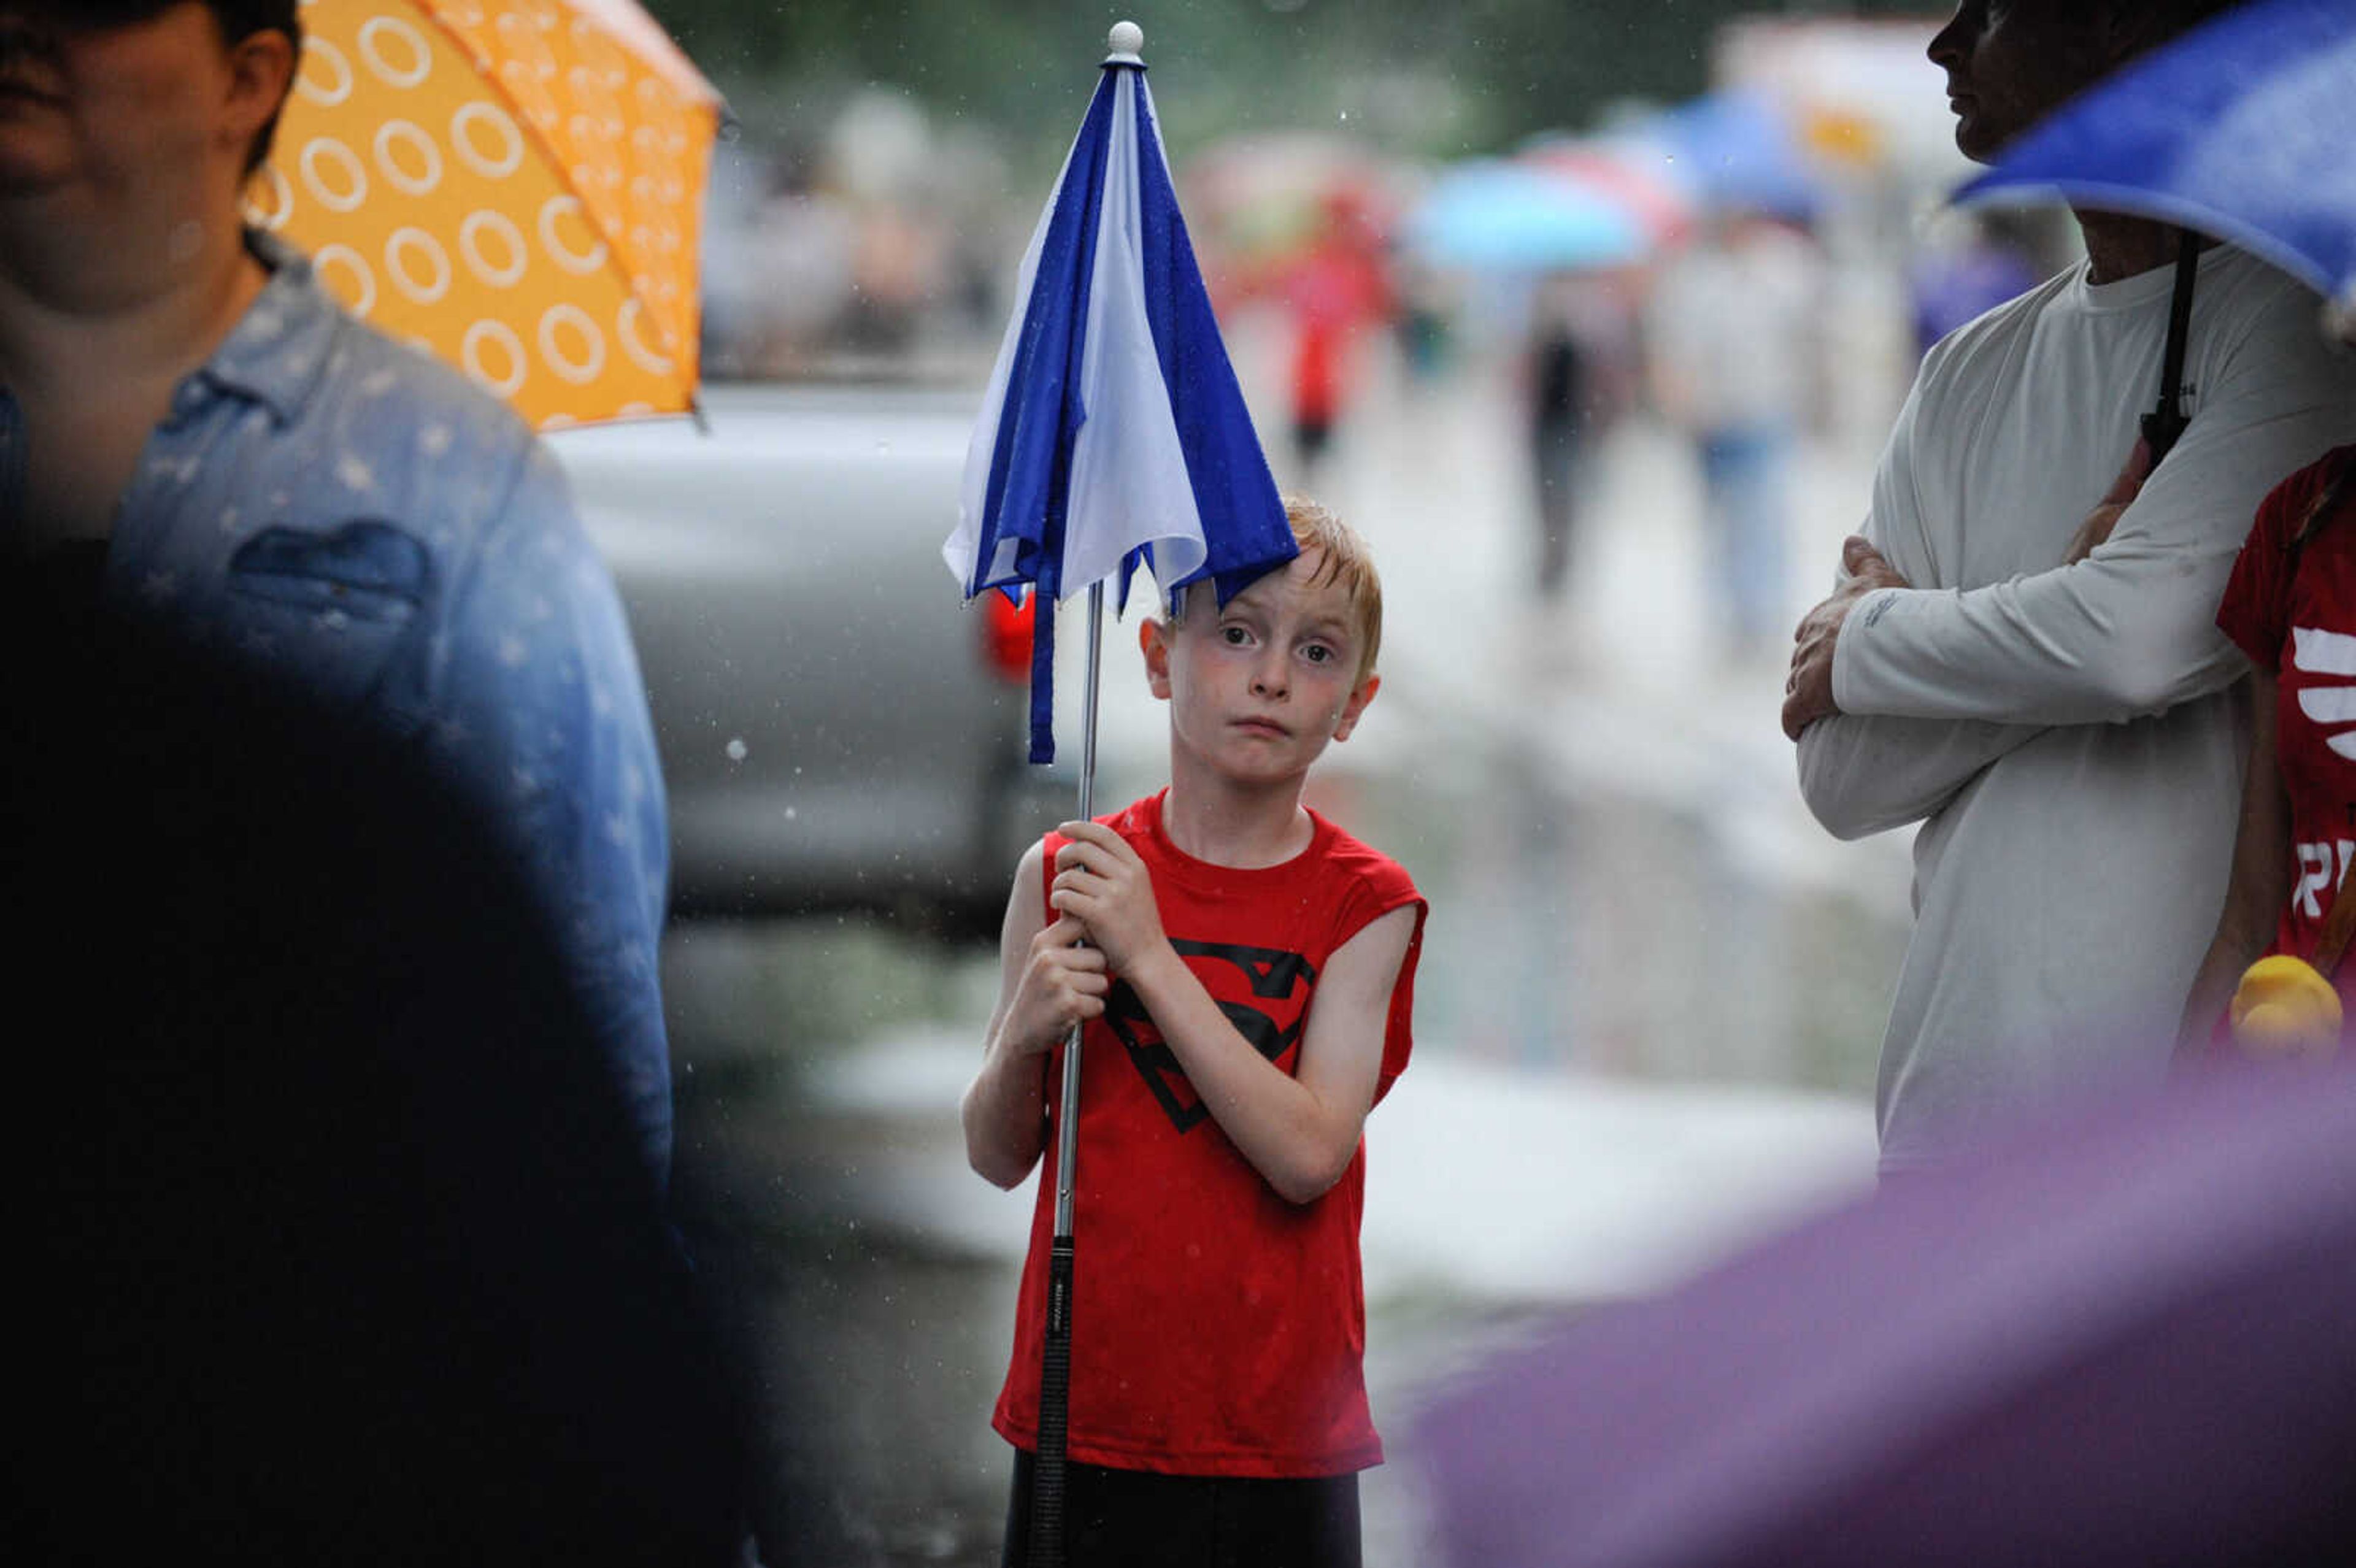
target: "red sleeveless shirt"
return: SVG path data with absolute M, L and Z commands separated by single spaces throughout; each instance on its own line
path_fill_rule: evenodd
M 1099 1466 L 1196 1476 L 1298 1477 L 1347 1474 L 1382 1462 L 1363 1381 L 1365 1312 L 1358 1242 L 1365 1170 L 1364 1143 L 1339 1181 L 1312 1203 L 1297 1206 L 1280 1197 L 1231 1144 L 1199 1100 L 1151 1019 L 1117 976 L 1110 1007 L 1084 1033 L 1077 1153 L 1069 1457 Z M 1416 928 L 1392 991 L 1376 1100 L 1387 1092 L 1409 1056 L 1412 990 L 1426 906 L 1405 870 L 1314 813 L 1312 844 L 1291 861 L 1261 869 L 1219 867 L 1183 855 L 1162 831 L 1160 794 L 1101 820 L 1134 847 L 1150 869 L 1163 930 L 1194 975 L 1253 1045 L 1292 1073 L 1317 978 L 1330 955 L 1375 919 L 1402 906 L 1417 909 Z M 1021 1289 L 1012 1360 L 992 1425 L 1018 1447 L 1035 1446 L 1045 1275 L 1054 1219 L 1055 1139 L 1050 1133 Z M 1061 1046 L 1045 1063 L 1050 1122 L 1061 1117 Z M 1062 839 L 1046 840 L 1047 877 Z

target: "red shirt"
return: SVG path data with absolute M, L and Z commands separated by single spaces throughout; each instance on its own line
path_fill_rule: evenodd
M 1282 1200 L 1232 1145 L 1200 1101 L 1133 993 L 1117 984 L 1108 1014 L 1084 1033 L 1076 1168 L 1069 1457 L 1089 1464 L 1185 1475 L 1294 1478 L 1346 1474 L 1382 1461 L 1362 1379 L 1365 1311 L 1358 1244 L 1365 1168 L 1364 1144 L 1336 1185 L 1306 1206 Z M 1183 855 L 1162 832 L 1160 794 L 1101 820 L 1133 845 L 1150 868 L 1163 929 L 1194 974 L 1255 1046 L 1292 1073 L 1317 976 L 1332 954 L 1377 917 L 1406 905 L 1417 909 L 1416 929 L 1392 991 L 1377 1100 L 1407 1065 L 1413 986 L 1426 904 L 1403 869 L 1317 815 L 1308 849 L 1280 866 L 1248 869 L 1215 866 Z M 1035 1447 L 1045 1279 L 1056 1182 L 1055 1140 L 1050 1133 L 1019 1301 L 1013 1354 L 992 1424 L 1017 1446 Z M 1061 1046 L 1045 1064 L 1050 1122 L 1061 1117 Z M 1048 837 L 1047 873 L 1062 841 Z
M 2297 870 L 2271 953 L 2311 957 L 2330 901 L 2356 851 L 2356 501 L 2346 496 L 2294 557 L 2286 547 L 2333 476 L 2356 455 L 2356 446 L 2342 446 L 2281 483 L 2265 498 L 2233 568 L 2217 624 L 2259 666 L 2278 677 L 2276 753 L 2290 811 Z M 2335 979 L 2344 997 L 2356 1004 L 2356 965 L 2347 965 Z

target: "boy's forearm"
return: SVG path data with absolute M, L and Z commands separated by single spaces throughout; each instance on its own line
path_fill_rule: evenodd
M 983 1067 L 966 1091 L 959 1108 L 969 1164 L 976 1172 L 1003 1189 L 1018 1186 L 1037 1164 L 1045 1147 L 1044 1068 L 1052 1056 L 1015 1053 L 1005 1049 L 1003 1040 L 994 1036 L 986 1051 Z
M 1175 951 L 1166 946 L 1150 959 L 1133 965 L 1126 979 L 1153 1019 L 1203 1104 L 1236 1147 L 1281 1197 L 1293 1203 L 1312 1202 L 1337 1180 L 1356 1151 L 1359 1122 L 1323 1104 L 1308 1087 L 1268 1060 L 1237 1030 Z

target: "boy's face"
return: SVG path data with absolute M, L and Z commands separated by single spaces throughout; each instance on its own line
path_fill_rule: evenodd
M 1172 626 L 1150 618 L 1140 630 L 1152 694 L 1172 703 L 1173 742 L 1223 778 L 1240 783 L 1270 783 L 1302 774 L 1330 741 L 1346 739 L 1380 685 L 1378 677 L 1355 677 L 1365 644 L 1357 612 L 1340 582 L 1316 581 L 1324 566 L 1322 552 L 1312 549 L 1257 581 L 1220 608 L 1207 584 L 1196 589 L 1183 620 Z

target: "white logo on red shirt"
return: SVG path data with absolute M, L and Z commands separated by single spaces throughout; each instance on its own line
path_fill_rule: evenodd
M 2293 626 L 2293 666 L 2309 675 L 2356 678 L 2356 636 L 2312 627 Z M 2356 686 L 2316 686 L 2302 689 L 2298 695 L 2301 712 L 2318 725 L 2356 726 Z M 2325 744 L 2338 755 L 2356 760 L 2356 730 L 2344 728 L 2325 737 Z

